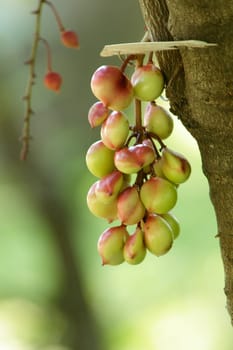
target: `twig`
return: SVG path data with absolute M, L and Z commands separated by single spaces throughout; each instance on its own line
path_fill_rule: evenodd
M 36 57 L 39 42 L 40 38 L 40 29 L 41 21 L 42 7 L 46 0 L 39 0 L 38 9 L 32 12 L 32 13 L 36 15 L 36 19 L 35 30 L 32 46 L 30 59 L 24 63 L 29 65 L 29 76 L 24 97 L 22 98 L 25 100 L 26 106 L 21 141 L 22 139 L 22 146 L 20 156 L 20 160 L 26 160 L 29 150 L 29 143 L 31 138 L 30 133 L 30 123 L 31 117 L 33 113 L 32 106 L 32 88 L 35 83 L 35 79 L 36 75 L 35 71 Z

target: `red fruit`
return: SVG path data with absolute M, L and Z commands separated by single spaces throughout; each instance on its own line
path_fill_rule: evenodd
M 125 174 L 129 174 L 136 173 L 144 167 L 150 164 L 154 161 L 155 157 L 154 150 L 150 147 L 142 144 L 139 144 L 134 146 L 130 146 L 129 148 L 125 147 L 116 152 L 114 157 L 114 161 L 116 168 L 120 171 Z
M 44 79 L 44 83 L 45 87 L 56 92 L 59 92 L 62 83 L 62 79 L 60 74 L 56 72 L 49 72 L 45 75 Z
M 109 111 L 107 107 L 105 107 L 103 103 L 99 101 L 95 103 L 94 103 L 89 110 L 88 115 L 88 120 L 92 128 L 95 127 L 96 127 L 102 124 L 104 120 L 106 120 L 109 114 Z
M 77 35 L 74 31 L 68 30 L 61 32 L 61 41 L 66 47 L 71 48 L 79 48 L 79 40 Z
M 117 150 L 121 148 L 125 143 L 128 136 L 129 130 L 129 123 L 124 113 L 119 111 L 113 111 L 104 122 L 102 125 L 101 130 L 101 138 L 106 147 L 107 147 L 112 150 Z
M 105 65 L 98 68 L 94 73 L 91 80 L 91 88 L 93 93 L 97 98 L 103 102 L 105 106 L 113 110 L 119 111 L 124 109 L 128 107 L 131 102 L 133 98 L 133 88 L 129 80 L 122 72 L 118 67 L 112 66 L 107 66 Z
M 144 217 L 145 213 L 145 208 L 142 203 L 140 199 L 139 194 L 135 186 L 129 187 L 127 187 L 124 191 L 119 194 L 117 201 L 117 205 L 118 217 L 123 224 L 128 225 L 133 225 L 139 222 Z

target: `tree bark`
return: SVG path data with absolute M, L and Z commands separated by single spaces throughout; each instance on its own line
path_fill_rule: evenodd
M 194 39 L 217 43 L 219 46 L 203 49 L 184 49 L 159 53 L 158 58 L 160 66 L 164 73 L 167 85 L 166 92 L 170 102 L 172 112 L 179 117 L 185 126 L 197 141 L 201 153 L 203 170 L 209 182 L 211 200 L 214 206 L 217 220 L 219 238 L 225 273 L 225 292 L 227 299 L 227 307 L 233 325 L 233 191 L 233 64 L 233 21 L 233 1 L 227 3 L 222 0 L 211 1 L 203 0 L 139 0 L 145 22 L 151 37 L 152 41 L 181 40 Z

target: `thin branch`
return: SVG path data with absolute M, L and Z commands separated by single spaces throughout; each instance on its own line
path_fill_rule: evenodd
M 29 76 L 24 97 L 22 98 L 25 100 L 26 106 L 21 141 L 22 139 L 22 146 L 20 156 L 20 160 L 26 160 L 29 150 L 29 142 L 31 138 L 30 133 L 30 123 L 31 117 L 33 113 L 31 103 L 32 105 L 32 89 L 35 82 L 36 73 L 35 72 L 36 56 L 39 42 L 40 38 L 41 16 L 42 12 L 42 7 L 46 0 L 39 0 L 38 9 L 32 12 L 32 13 L 36 15 L 35 31 L 32 46 L 30 58 L 25 64 L 29 64 Z

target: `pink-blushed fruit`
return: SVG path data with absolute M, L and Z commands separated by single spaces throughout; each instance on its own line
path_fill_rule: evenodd
M 126 225 L 132 225 L 136 224 L 142 220 L 145 214 L 145 208 L 141 202 L 137 188 L 134 186 L 130 186 L 120 193 L 117 200 L 117 207 L 118 217 L 121 222 Z
M 121 190 L 123 185 L 123 174 L 116 170 L 102 178 L 98 181 L 95 189 L 95 193 L 98 199 L 104 203 L 108 203 L 110 199 L 115 199 Z
M 44 77 L 44 84 L 46 88 L 55 92 L 59 92 L 62 84 L 62 78 L 60 74 L 59 73 L 50 71 Z
M 141 263 L 144 259 L 146 255 L 146 248 L 144 242 L 144 237 L 143 232 L 140 227 L 137 227 L 134 233 L 127 238 L 124 248 L 123 252 L 125 261 L 126 261 L 130 264 L 131 264 L 135 265 Z
M 69 48 L 79 48 L 79 40 L 78 36 L 74 31 L 70 30 L 63 30 L 65 31 L 61 31 L 61 41 L 63 44 L 65 46 Z
M 173 242 L 173 237 L 171 228 L 167 222 L 160 216 L 155 214 L 150 214 L 146 219 L 143 226 L 144 234 L 144 238 L 145 244 L 149 251 L 154 254 L 154 255 L 159 256 L 163 255 L 169 251 L 172 246 Z
M 142 202 L 147 210 L 151 213 L 163 214 L 167 212 L 172 209 L 175 205 L 177 200 L 177 192 L 176 188 L 173 184 L 166 180 L 162 178 L 158 177 L 152 177 L 143 184 L 140 191 L 140 197 Z
M 185 182 L 189 177 L 191 173 L 191 166 L 186 158 L 181 154 L 170 149 L 166 147 L 162 149 L 162 170 L 166 178 L 170 181 L 176 184 L 179 184 Z
M 118 170 L 126 174 L 131 174 L 136 173 L 144 167 L 150 164 L 154 161 L 155 157 L 154 150 L 150 147 L 142 144 L 138 144 L 134 146 L 130 146 L 129 148 L 125 147 L 116 152 L 114 158 L 115 165 Z
M 100 140 L 92 144 L 89 148 L 86 155 L 86 163 L 89 170 L 95 176 L 100 178 L 105 176 L 109 174 L 115 170 L 114 159 L 114 151 L 111 150 L 105 146 L 103 142 Z
M 131 78 L 131 82 L 133 86 L 134 93 L 136 98 L 143 101 L 152 101 L 159 97 L 161 94 L 163 90 L 164 86 L 164 79 L 160 69 L 153 64 L 149 63 L 149 64 L 139 67 L 136 69 Z
M 97 98 L 103 102 L 105 106 L 113 110 L 119 111 L 123 110 L 129 106 L 133 98 L 133 88 L 131 83 L 128 78 L 124 75 L 118 67 L 114 66 L 109 66 L 105 65 L 98 68 L 94 73 L 91 79 L 91 88 L 93 93 Z
M 113 150 L 117 150 L 122 147 L 125 143 L 127 139 L 129 131 L 129 123 L 127 118 L 123 112 L 117 111 L 113 111 L 104 122 L 102 125 L 101 130 L 101 138 L 103 142 L 108 148 Z
M 92 128 L 96 127 L 102 124 L 107 118 L 109 114 L 109 109 L 100 101 L 98 101 L 92 105 L 89 110 L 88 115 L 88 121 Z
M 161 139 L 165 139 L 171 135 L 173 128 L 173 120 L 168 111 L 166 111 L 163 107 L 159 106 L 154 103 L 149 103 L 146 107 L 144 115 L 144 125 L 147 131 L 155 134 L 161 138 Z
M 170 226 L 172 230 L 173 235 L 173 239 L 175 239 L 179 236 L 180 232 L 180 227 L 179 223 L 177 219 L 173 214 L 169 212 L 169 213 L 162 214 L 161 216 Z
M 109 223 L 117 219 L 117 199 L 115 198 L 109 198 L 109 200 L 104 202 L 96 195 L 96 187 L 98 182 L 95 182 L 90 188 L 87 194 L 87 205 L 91 213 L 96 216 L 102 218 L 106 219 Z
M 101 235 L 98 241 L 97 247 L 99 255 L 101 256 L 102 261 L 102 265 L 116 265 L 120 264 L 124 261 L 123 250 L 126 240 L 128 237 L 128 233 L 125 226 L 121 225 L 121 226 L 112 227 L 105 230 Z

